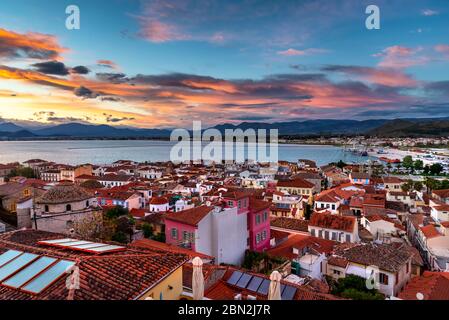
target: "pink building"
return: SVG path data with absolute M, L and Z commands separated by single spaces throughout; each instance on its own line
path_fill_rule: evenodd
M 248 248 L 252 251 L 256 251 L 260 252 L 270 248 L 270 227 L 269 212 L 270 204 L 269 202 L 256 199 L 246 192 L 238 191 L 231 191 L 233 192 L 228 192 L 223 195 L 223 199 L 228 207 L 237 207 L 238 211 L 238 214 L 247 214 L 247 225 L 248 235 L 247 242 Z
M 270 203 L 266 201 L 250 198 L 250 210 L 248 216 L 248 226 L 250 246 L 250 250 L 260 252 L 270 249 L 270 224 L 269 213 Z

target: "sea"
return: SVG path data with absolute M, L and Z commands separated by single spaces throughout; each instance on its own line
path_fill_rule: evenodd
M 0 163 L 23 162 L 30 159 L 41 159 L 58 163 L 75 165 L 88 163 L 98 165 L 111 163 L 118 160 L 130 160 L 140 162 L 169 161 L 172 148 L 178 143 L 169 141 L 143 140 L 60 140 L 57 141 L 0 141 Z M 365 163 L 376 158 L 359 156 L 342 147 L 329 145 L 278 144 L 278 160 L 295 161 L 299 159 L 314 160 L 318 165 L 322 165 L 341 160 L 347 163 Z

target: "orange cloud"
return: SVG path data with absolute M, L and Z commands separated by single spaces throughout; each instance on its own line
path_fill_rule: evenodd
M 61 54 L 68 50 L 59 45 L 56 37 L 44 34 L 31 32 L 23 34 L 18 33 L 6 30 L 7 29 L 0 29 L 0 56 L 10 58 L 23 57 L 36 59 L 53 60 L 61 59 Z

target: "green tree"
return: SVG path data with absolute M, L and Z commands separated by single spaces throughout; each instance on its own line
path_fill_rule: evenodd
M 413 186 L 414 190 L 419 191 L 421 191 L 423 188 L 423 183 L 419 181 L 415 181 Z
M 22 168 L 17 168 L 12 170 L 7 176 L 9 178 L 20 176 L 31 179 L 32 178 L 37 178 L 37 177 L 33 169 L 32 168 L 24 167 L 20 167 Z
M 427 177 L 424 182 L 425 187 L 426 186 L 428 194 L 429 193 L 433 192 L 431 191 L 437 189 L 439 185 L 439 182 L 437 180 Z
M 411 180 L 409 180 L 403 184 L 402 185 L 401 187 L 402 191 L 407 192 L 411 191 L 412 190 L 414 186 L 414 182 Z
M 430 173 L 433 175 L 438 175 L 442 172 L 443 168 L 443 166 L 439 163 L 435 163 L 430 166 Z
M 123 216 L 129 215 L 129 210 L 121 206 L 116 206 L 116 207 L 109 209 L 105 214 L 108 219 L 115 219 L 120 217 Z
M 405 156 L 402 162 L 402 166 L 408 169 L 412 169 L 414 164 L 412 156 L 407 155 L 409 156 Z
M 449 180 L 445 179 L 447 180 L 444 180 L 440 181 L 439 186 L 436 188 L 440 190 L 443 189 L 449 189 Z
M 340 278 L 337 283 L 332 286 L 332 294 L 346 298 L 357 300 L 383 300 L 386 298 L 375 289 L 368 289 L 366 285 L 366 280 L 360 276 L 352 275 L 348 275 L 344 278 Z
M 152 238 L 153 236 L 154 231 L 152 225 L 148 223 L 143 223 L 142 228 L 143 233 L 145 238 Z
M 422 160 L 417 160 L 413 163 L 415 164 L 413 165 L 415 170 L 423 170 L 424 166 L 424 164 Z

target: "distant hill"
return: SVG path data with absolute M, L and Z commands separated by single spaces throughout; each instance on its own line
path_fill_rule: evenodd
M 305 135 L 315 135 L 338 134 L 361 134 L 385 124 L 389 120 L 383 119 L 378 120 L 366 120 L 362 121 L 352 120 L 312 120 L 288 122 L 282 122 L 270 124 L 268 123 L 256 123 L 244 122 L 238 125 L 227 124 L 219 125 L 214 127 L 223 133 L 227 129 L 240 129 L 245 130 L 251 128 L 256 129 L 278 129 L 281 136 L 292 135 L 304 136 Z
M 28 138 L 35 137 L 36 135 L 26 130 L 18 130 L 20 131 L 10 132 L 0 131 L 0 139 L 13 139 Z
M 66 124 L 63 124 L 52 127 L 32 131 L 38 136 L 53 137 L 114 137 L 116 138 L 121 137 L 125 138 L 136 137 L 166 137 L 170 135 L 170 131 L 162 129 L 139 129 L 119 128 L 106 125 L 92 125 L 76 123 L 70 123 Z
M 379 119 L 358 121 L 354 120 L 338 120 L 326 119 L 271 123 L 257 122 L 243 122 L 237 125 L 225 123 L 214 127 L 224 134 L 226 129 L 240 129 L 244 131 L 248 129 L 278 129 L 281 137 L 319 136 L 326 135 L 366 135 L 384 137 L 423 136 L 436 136 L 449 135 L 449 118 L 439 118 L 435 119 L 427 118 L 425 119 L 397 119 L 393 120 Z M 74 138 L 137 138 L 168 138 L 172 131 L 168 129 L 145 129 L 129 127 L 117 127 L 106 125 L 99 125 L 79 123 L 69 123 L 57 125 L 50 125 L 44 128 L 34 128 L 23 127 L 11 122 L 2 122 L 0 126 L 0 139 L 10 138 L 14 139 L 27 138 L 51 138 L 67 139 Z
M 11 122 L 2 122 L 4 123 L 0 123 L 0 132 L 17 132 L 25 129 Z
M 435 120 L 431 121 L 407 120 L 396 119 L 388 122 L 381 126 L 369 131 L 365 134 L 372 136 L 387 137 L 420 137 L 445 136 L 449 136 L 449 120 Z

